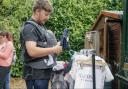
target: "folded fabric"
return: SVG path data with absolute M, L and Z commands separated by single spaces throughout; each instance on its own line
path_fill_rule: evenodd
M 54 66 L 52 70 L 54 71 L 58 71 L 64 69 L 64 68 L 63 64 L 58 64 Z
M 64 29 L 63 36 L 61 38 L 61 42 L 60 43 L 63 48 L 63 49 L 67 49 L 68 47 L 68 29 Z

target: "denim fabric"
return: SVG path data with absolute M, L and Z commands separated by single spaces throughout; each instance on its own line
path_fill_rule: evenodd
M 48 86 L 49 80 L 45 80 L 41 79 L 43 80 L 26 80 L 26 83 L 27 89 L 48 89 Z
M 2 89 L 4 86 L 6 78 L 6 76 L 9 72 L 10 68 L 8 67 L 0 67 L 0 89 Z
M 4 80 L 5 82 L 4 77 L 2 78 L 0 77 L 0 89 L 2 89 L 4 85 Z
M 5 83 L 5 87 L 4 85 L 5 88 L 3 89 L 10 89 L 10 71 L 6 76 Z
M 63 33 L 63 37 L 62 35 L 60 43 L 63 48 L 63 49 L 67 49 L 68 47 L 68 39 L 67 41 L 68 35 L 68 29 L 64 29 Z

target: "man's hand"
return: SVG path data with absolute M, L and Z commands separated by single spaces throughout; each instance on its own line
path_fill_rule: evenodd
M 53 52 L 58 55 L 58 54 L 62 52 L 62 46 L 60 46 L 60 42 L 58 42 L 56 46 L 53 47 Z

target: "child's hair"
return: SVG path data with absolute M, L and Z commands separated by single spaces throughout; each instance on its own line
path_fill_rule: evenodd
M 13 38 L 11 33 L 7 32 L 6 38 L 7 36 L 8 41 L 13 41 Z
M 8 33 L 4 31 L 0 31 L 0 36 L 6 36 L 7 34 Z
M 0 31 L 0 35 L 2 36 L 6 36 L 7 40 L 9 41 L 13 41 L 13 38 L 11 33 L 3 31 Z

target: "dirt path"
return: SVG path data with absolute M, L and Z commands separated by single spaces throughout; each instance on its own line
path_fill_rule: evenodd
M 10 89 L 26 89 L 25 83 L 23 79 L 19 78 L 12 78 L 11 81 L 11 85 L 10 83 L 11 87 Z

